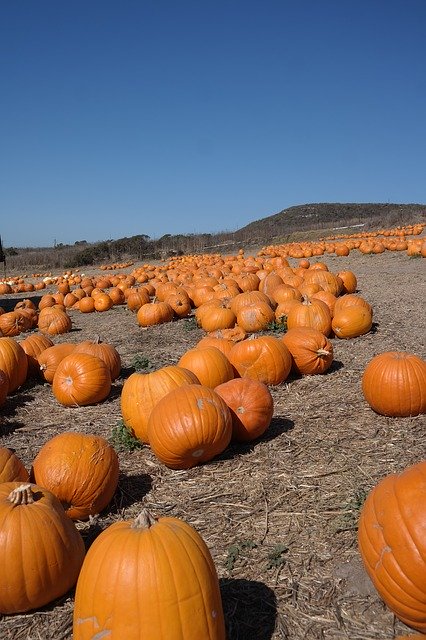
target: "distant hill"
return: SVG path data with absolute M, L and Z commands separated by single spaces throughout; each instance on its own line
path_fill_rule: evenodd
M 206 253 L 231 253 L 243 247 L 247 249 L 300 240 L 313 240 L 331 235 L 384 228 L 390 228 L 412 224 L 426 222 L 426 204 L 356 203 L 310 203 L 287 208 L 279 212 L 253 222 L 235 231 L 212 234 L 187 234 L 175 235 L 167 234 L 158 239 L 152 239 L 146 235 L 140 235 L 92 243 L 83 240 L 70 245 L 61 244 L 54 247 L 37 249 L 31 248 L 4 248 L 9 268 L 34 270 L 36 267 L 63 268 L 128 261 L 144 261 L 155 260 L 175 255 Z

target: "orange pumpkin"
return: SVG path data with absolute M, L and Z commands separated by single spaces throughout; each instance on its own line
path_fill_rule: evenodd
M 426 538 L 425 534 L 426 520 L 426 460 L 406 468 L 400 474 L 391 474 L 382 479 L 369 493 L 360 514 L 358 530 L 358 541 L 359 549 L 365 568 L 380 596 L 397 617 L 409 626 L 419 631 L 426 632 Z
M 365 307 L 357 305 L 349 306 L 340 310 L 336 309 L 337 304 L 336 302 L 334 313 L 332 320 L 332 329 L 335 336 L 341 339 L 349 339 L 361 336 L 369 332 L 372 326 L 372 315 Z
M 298 373 L 304 375 L 312 375 L 325 373 L 331 366 L 333 359 L 333 346 L 330 340 L 319 330 L 308 327 L 296 327 L 289 330 L 283 335 L 282 340 L 289 350 L 293 360 L 293 369 Z
M 186 384 L 199 384 L 199 380 L 193 372 L 176 365 L 170 365 L 149 373 L 135 372 L 130 375 L 123 384 L 120 401 L 121 411 L 125 426 L 133 435 L 143 442 L 148 443 L 147 425 L 151 411 L 158 401 L 173 389 Z
M 20 481 L 27 482 L 29 478 L 29 474 L 21 460 L 18 457 L 13 450 L 6 447 L 0 447 L 0 483 L 5 482 Z
M 231 439 L 232 433 L 232 419 L 230 411 L 224 400 L 211 388 L 197 384 L 180 386 L 171 391 L 154 405 L 149 417 L 147 429 L 148 439 L 152 449 L 159 460 L 172 469 L 187 469 L 210 460 L 224 451 Z
M 384 352 L 373 357 L 365 368 L 362 378 L 362 391 L 365 399 L 372 409 L 379 414 L 394 417 L 400 417 L 415 416 L 426 412 L 426 361 L 414 354 L 406 352 Z
M 100 336 L 98 336 L 92 341 L 84 341 L 77 344 L 73 353 L 87 353 L 98 357 L 105 362 L 110 371 L 112 382 L 120 375 L 121 367 L 121 358 L 116 348 L 111 344 L 101 341 Z
M 19 343 L 26 353 L 28 362 L 28 371 L 27 376 L 40 376 L 40 365 L 38 359 L 38 357 L 43 350 L 55 345 L 49 337 L 42 334 L 35 333 L 30 335 Z
M 221 396 L 231 410 L 232 422 L 232 440 L 239 442 L 244 442 L 251 441 L 261 436 L 266 431 L 270 424 L 273 415 L 274 407 L 273 399 L 271 393 L 265 384 L 257 380 L 252 379 L 247 378 L 234 378 L 215 387 L 215 392 Z
M 229 359 L 240 377 L 247 377 L 258 380 L 268 385 L 277 385 L 286 380 L 290 372 L 292 364 L 292 358 L 288 349 L 280 339 L 273 336 L 264 335 L 254 338 L 244 340 L 234 344 L 230 352 Z
M 117 455 L 113 447 L 102 436 L 73 432 L 64 432 L 47 441 L 38 453 L 33 462 L 31 472 L 31 479 L 40 485 L 45 487 L 54 494 L 61 502 L 68 517 L 74 520 L 85 520 L 91 515 L 98 514 L 109 504 L 117 488 L 119 472 L 119 464 Z
M 19 343 L 12 337 L 0 337 L 0 368 L 6 375 L 9 381 L 8 390 L 8 394 L 12 393 L 18 389 L 25 381 L 27 377 L 28 363 L 26 353 Z
M 65 515 L 63 507 L 55 496 L 43 487 L 18 481 L 0 483 L 0 563 L 7 578 L 0 580 L 0 614 L 15 614 L 40 608 L 68 592 L 75 584 L 84 559 L 85 547 L 82 537 L 71 520 Z
M 92 640 L 103 635 L 128 640 L 165 640 L 169 638 L 181 638 L 187 640 L 225 640 L 225 625 L 217 573 L 210 553 L 203 539 L 190 525 L 179 519 L 171 517 L 160 517 L 157 521 L 145 510 L 133 521 L 123 521 L 112 524 L 99 535 L 89 549 L 77 583 L 74 608 L 73 640 Z
M 44 349 L 37 357 L 40 373 L 44 380 L 50 384 L 52 384 L 54 375 L 61 360 L 72 353 L 76 346 L 74 343 L 63 342 Z
M 330 310 L 326 303 L 318 299 L 305 299 L 295 304 L 290 308 L 287 317 L 287 328 L 302 327 L 309 327 L 317 329 L 327 336 L 331 333 L 331 322 L 332 322 Z M 317 273 L 322 273 L 319 269 Z
M 186 351 L 181 357 L 178 362 L 178 366 L 185 368 L 193 372 L 196 376 L 201 384 L 213 388 L 222 383 L 234 378 L 234 370 L 227 356 L 221 351 L 213 346 L 207 346 L 202 348 L 198 347 Z
M 53 378 L 52 387 L 53 394 L 58 401 L 65 406 L 72 407 L 83 406 L 95 404 L 104 400 L 109 395 L 111 388 L 111 375 L 108 366 L 97 356 L 85 353 L 75 353 L 74 350 L 71 354 L 62 359 L 57 368 Z

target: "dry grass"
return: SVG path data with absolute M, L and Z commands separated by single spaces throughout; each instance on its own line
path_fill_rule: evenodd
M 133 450 L 119 445 L 120 395 L 122 384 L 133 368 L 136 354 L 154 368 L 174 363 L 204 335 L 190 320 L 181 320 L 144 331 L 137 326 L 135 317 L 122 306 L 100 315 L 72 312 L 73 330 L 55 341 L 78 341 L 99 335 L 116 346 L 122 358 L 123 371 L 106 401 L 94 407 L 64 408 L 55 401 L 49 385 L 29 382 L 3 405 L 0 426 L 0 445 L 13 447 L 28 467 L 45 441 L 65 429 L 97 433 L 116 442 L 121 470 L 118 490 L 109 508 L 91 522 L 78 524 L 88 547 L 99 532 L 117 519 L 134 517 L 144 504 L 157 516 L 167 514 L 182 518 L 196 528 L 209 546 L 219 574 L 229 640 L 370 640 L 389 639 L 407 630 L 380 601 L 364 571 L 357 551 L 356 534 L 359 510 L 367 492 L 380 478 L 424 458 L 425 417 L 393 419 L 373 414 L 361 396 L 360 379 L 366 363 L 378 352 L 403 349 L 425 357 L 424 261 L 394 252 L 375 256 L 352 254 L 346 258 L 322 257 L 332 271 L 351 268 L 358 277 L 359 291 L 374 308 L 374 330 L 365 336 L 343 342 L 333 338 L 335 360 L 332 369 L 324 376 L 293 378 L 271 389 L 276 407 L 272 424 L 262 439 L 248 445 L 234 445 L 210 463 L 185 471 L 172 471 L 159 463 L 147 445 Z M 41 610 L 30 614 L 0 617 L 0 638 L 19 640 L 67 640 L 72 638 L 73 593 Z

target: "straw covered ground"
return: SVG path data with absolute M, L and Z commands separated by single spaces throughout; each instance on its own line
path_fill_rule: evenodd
M 97 336 L 117 347 L 122 359 L 122 375 L 114 384 L 109 398 L 95 407 L 63 408 L 55 399 L 48 384 L 29 382 L 7 400 L 0 415 L 0 446 L 12 447 L 28 468 L 40 448 L 55 435 L 66 430 L 96 433 L 116 443 L 121 469 L 118 489 L 110 506 L 90 523 L 77 523 L 88 547 L 100 531 L 116 520 L 134 518 L 144 505 L 156 516 L 172 515 L 183 519 L 197 529 L 209 547 L 219 576 L 229 640 L 369 640 L 390 639 L 408 630 L 382 603 L 363 569 L 356 542 L 358 512 L 368 491 L 383 477 L 425 458 L 426 416 L 400 419 L 377 416 L 363 400 L 360 383 L 365 366 L 376 353 L 401 349 L 425 357 L 426 316 L 425 311 L 425 261 L 398 251 L 366 256 L 354 251 L 347 257 L 321 256 L 331 271 L 350 269 L 357 275 L 359 293 L 371 303 L 374 313 L 373 331 L 364 336 L 344 341 L 333 338 L 334 364 L 326 375 L 293 378 L 271 389 L 275 405 L 273 421 L 262 439 L 248 445 L 233 445 L 212 462 L 186 471 L 172 471 L 161 464 L 147 446 L 130 451 L 119 444 L 120 394 L 124 380 L 134 370 L 135 358 L 146 359 L 149 370 L 176 363 L 204 334 L 191 317 L 144 330 L 137 326 L 136 317 L 122 305 L 105 313 L 85 314 L 70 310 L 74 329 L 53 341 L 80 341 Z M 22 615 L 0 617 L 0 637 L 4 640 L 64 640 L 72 638 L 73 592 L 41 610 Z M 18 297 L 37 297 L 31 293 L 0 299 L 0 306 L 13 305 Z

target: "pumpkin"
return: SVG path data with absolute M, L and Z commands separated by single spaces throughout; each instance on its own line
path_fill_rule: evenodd
M 85 353 L 75 353 L 74 350 L 71 354 L 62 359 L 57 368 L 53 378 L 52 386 L 52 390 L 55 397 L 62 405 L 70 407 L 92 405 L 102 401 L 109 395 L 111 388 L 111 375 L 108 366 L 97 356 Z
M 144 509 L 134 521 L 123 521 L 112 524 L 95 539 L 86 556 L 76 587 L 73 626 L 73 640 L 91 640 L 98 637 L 122 638 L 128 640 L 164 640 L 181 638 L 187 640 L 225 640 L 225 624 L 218 578 L 211 554 L 203 539 L 194 528 L 182 520 L 174 517 L 161 517 L 156 520 Z
M 204 348 L 208 346 L 216 347 L 218 349 L 226 356 L 228 357 L 231 349 L 234 343 L 231 339 L 212 335 L 206 335 L 198 341 L 195 348 Z
M 156 403 L 150 414 L 147 428 L 148 440 L 154 453 L 160 461 L 170 468 L 175 469 L 188 469 L 198 464 L 206 462 L 223 452 L 230 442 L 232 434 L 232 419 L 230 411 L 224 400 L 212 389 L 203 385 L 193 384 L 179 387 L 171 391 Z
M 40 376 L 40 366 L 38 358 L 41 352 L 50 347 L 54 346 L 54 344 L 50 338 L 42 334 L 34 333 L 27 337 L 19 343 L 26 353 L 28 362 L 28 369 L 27 376 Z
M 265 384 L 257 380 L 252 379 L 247 378 L 234 378 L 215 387 L 214 391 L 221 396 L 228 406 L 231 411 L 232 421 L 232 440 L 239 442 L 246 442 L 254 440 L 262 435 L 266 431 L 270 424 L 273 415 L 274 407 L 273 399 L 271 393 Z
M 196 376 L 201 384 L 213 388 L 222 383 L 234 378 L 234 370 L 227 356 L 219 349 L 213 346 L 208 346 L 202 347 L 197 347 L 186 351 L 181 357 L 178 362 L 178 366 L 185 368 L 193 372 Z
M 5 402 L 8 394 L 9 388 L 9 380 L 8 376 L 4 371 L 0 369 L 0 408 Z
M 331 332 L 331 322 L 332 322 L 330 310 L 326 303 L 321 300 L 312 298 L 313 299 L 304 298 L 303 300 L 292 305 L 288 312 L 287 319 L 287 328 L 300 327 L 310 327 L 321 331 L 324 335 L 328 336 Z M 318 273 L 322 273 L 320 270 Z
M 47 307 L 41 310 L 38 317 L 38 327 L 41 332 L 51 335 L 56 335 L 66 333 L 70 331 L 72 326 L 72 322 L 70 316 L 64 311 L 54 307 Z
M 100 336 L 98 336 L 92 341 L 83 341 L 76 345 L 74 353 L 87 353 L 98 357 L 105 362 L 110 371 L 112 382 L 120 375 L 121 369 L 121 358 L 117 350 L 113 345 L 101 341 Z
M 4 578 L 0 581 L 0 614 L 14 614 L 28 611 L 42 607 L 68 592 L 75 585 L 85 554 L 85 547 L 82 537 L 71 520 L 66 516 L 63 508 L 58 499 L 45 488 L 29 483 L 23 484 L 19 481 L 0 483 L 0 564 Z
M 8 378 L 9 382 L 8 394 L 12 393 L 18 389 L 25 381 L 27 377 L 28 363 L 26 353 L 19 343 L 12 337 L 0 337 L 0 369 L 5 373 Z
M 102 437 L 97 435 L 74 432 L 64 432 L 47 441 L 37 454 L 33 462 L 31 472 L 31 480 L 52 492 L 61 502 L 68 517 L 74 520 L 85 520 L 91 515 L 98 514 L 109 504 L 117 488 L 119 472 L 119 464 L 117 455 L 113 447 Z
M 330 340 L 319 330 L 308 327 L 296 327 L 288 330 L 283 336 L 282 340 L 289 350 L 291 354 L 293 361 L 292 367 L 295 372 L 302 375 L 312 375 L 325 373 L 331 366 L 333 359 L 333 346 Z
M 72 343 L 64 342 L 45 348 L 37 357 L 40 372 L 45 381 L 52 385 L 54 375 L 58 366 L 62 359 L 71 354 L 75 348 L 76 344 Z
M 176 365 L 170 365 L 149 373 L 135 372 L 130 375 L 123 384 L 120 401 L 121 411 L 125 426 L 134 436 L 143 442 L 148 443 L 147 427 L 149 416 L 155 404 L 171 390 L 186 384 L 200 384 L 197 376 L 191 371 Z
M 337 272 L 336 276 L 342 280 L 342 289 L 341 294 L 352 294 L 356 292 L 357 286 L 357 279 L 355 274 L 351 271 L 346 270 Z
M 21 460 L 18 457 L 13 450 L 6 447 L 0 447 L 0 483 L 3 482 L 20 481 L 27 482 L 29 478 L 29 474 Z
M 365 307 L 357 305 L 348 306 L 339 310 L 336 303 L 331 325 L 334 335 L 341 339 L 349 339 L 361 336 L 369 332 L 372 326 L 372 314 Z
M 290 352 L 281 339 L 274 336 L 263 335 L 257 337 L 245 340 L 235 343 L 230 352 L 229 359 L 240 377 L 247 377 L 258 380 L 268 385 L 277 385 L 286 380 L 290 372 L 292 364 L 292 358 Z
M 409 626 L 419 631 L 426 632 L 426 460 L 405 468 L 402 472 L 388 475 L 375 485 L 368 495 L 360 514 L 358 530 L 358 546 L 365 568 L 380 596 L 397 617 Z
M 365 366 L 361 385 L 365 400 L 375 412 L 385 416 L 398 417 L 414 416 L 426 413 L 426 361 L 414 354 L 401 351 L 379 353 Z
M 166 301 L 154 301 L 142 305 L 136 313 L 137 321 L 139 326 L 146 327 L 160 324 L 168 322 L 172 320 L 174 316 L 173 308 Z
M 13 337 L 17 336 L 28 328 L 24 318 L 19 311 L 9 311 L 11 312 L 6 312 L 0 315 L 0 335 L 7 337 Z
M 91 295 L 85 295 L 87 296 L 81 298 L 78 303 L 78 307 L 81 313 L 91 313 L 95 311 L 95 302 L 94 298 L 91 297 Z
M 245 332 L 250 333 L 266 330 L 270 324 L 274 322 L 275 318 L 275 314 L 270 304 L 262 301 L 259 301 L 249 305 L 243 305 L 238 311 L 236 317 L 237 323 Z

